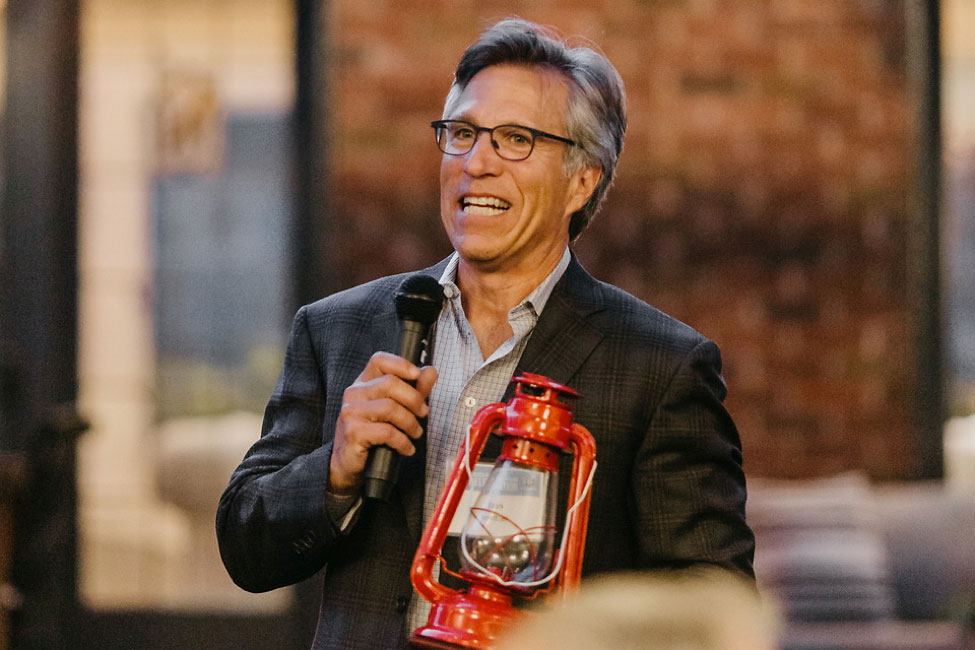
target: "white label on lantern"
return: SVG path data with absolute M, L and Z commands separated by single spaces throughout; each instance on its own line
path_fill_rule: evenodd
M 548 473 L 525 469 L 509 467 L 507 480 L 502 490 L 503 501 L 487 504 L 490 513 L 480 513 L 478 519 L 485 524 L 490 524 L 492 520 L 504 519 L 508 522 L 516 522 L 518 527 L 525 530 L 536 529 L 544 524 L 547 490 L 549 477 Z M 475 467 L 471 478 L 460 501 L 448 531 L 449 535 L 460 536 L 469 516 L 470 512 L 481 492 L 493 467 L 492 463 L 479 462 Z

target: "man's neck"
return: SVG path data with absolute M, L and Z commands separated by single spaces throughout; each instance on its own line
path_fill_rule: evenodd
M 524 271 L 498 271 L 486 270 L 466 262 L 461 258 L 458 262 L 456 281 L 461 293 L 465 314 L 478 340 L 482 355 L 486 359 L 513 334 L 508 319 L 509 311 L 518 305 L 541 284 L 559 263 L 563 251 L 559 251 L 559 255 L 539 265 Z

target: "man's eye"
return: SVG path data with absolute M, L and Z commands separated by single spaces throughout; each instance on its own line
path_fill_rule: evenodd
M 517 129 L 507 129 L 502 133 L 502 137 L 505 142 L 511 145 L 523 147 L 531 143 L 531 137 L 530 133 Z
M 468 127 L 456 127 L 452 132 L 451 138 L 454 140 L 468 140 L 474 138 L 474 130 Z

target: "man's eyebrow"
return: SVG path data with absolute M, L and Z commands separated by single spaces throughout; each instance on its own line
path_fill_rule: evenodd
M 466 113 L 463 113 L 458 116 L 443 119 L 453 121 L 463 121 L 479 127 L 494 128 L 505 125 L 510 126 L 516 126 L 524 128 L 534 129 L 538 130 L 538 127 L 531 126 L 515 120 L 504 120 L 500 121 L 495 124 L 488 126 L 475 120 Z

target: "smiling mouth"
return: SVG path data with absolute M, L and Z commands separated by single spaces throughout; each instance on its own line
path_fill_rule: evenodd
M 459 202 L 461 208 L 467 215 L 490 216 L 501 214 L 512 206 L 508 201 L 494 197 L 462 197 Z

